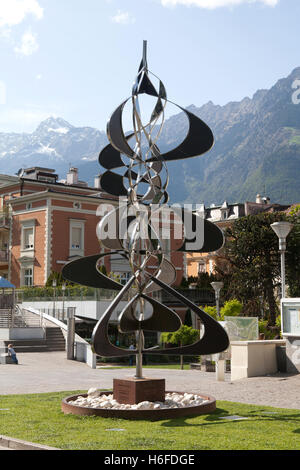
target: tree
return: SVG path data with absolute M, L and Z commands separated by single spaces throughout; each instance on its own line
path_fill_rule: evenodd
M 288 287 L 289 287 L 288 292 L 291 297 L 300 297 L 300 205 L 295 205 L 292 209 L 289 214 L 289 220 L 294 226 L 287 238 L 286 266 L 286 275 Z
M 166 332 L 161 334 L 161 341 L 164 343 L 174 344 L 182 346 L 192 344 L 199 339 L 199 331 L 193 328 L 186 325 L 182 325 L 178 331 L 172 333 Z M 183 357 L 181 354 L 180 358 L 181 370 L 183 370 Z
M 189 308 L 186 312 L 184 322 L 184 324 L 190 327 L 194 326 L 193 325 L 192 320 L 191 310 Z
M 56 284 L 57 286 L 61 286 L 64 282 L 66 282 L 63 277 L 61 273 L 59 272 L 52 271 L 46 283 L 46 287 L 52 287 L 53 285 L 53 280 L 56 280 Z
M 227 284 L 230 295 L 243 302 L 245 313 L 255 314 L 259 310 L 260 300 L 261 296 L 268 306 L 269 317 L 268 320 L 269 324 L 274 326 L 278 312 L 275 296 L 274 289 L 280 285 L 280 258 L 278 250 L 278 238 L 270 226 L 274 222 L 288 219 L 285 213 L 262 213 L 257 215 L 252 215 L 238 219 L 233 223 L 232 227 L 227 228 L 225 232 L 226 240 L 223 257 L 229 264 L 230 268 L 224 275 L 231 281 Z M 220 268 L 217 267 L 220 275 Z

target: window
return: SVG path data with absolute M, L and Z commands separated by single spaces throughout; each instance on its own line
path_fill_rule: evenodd
M 21 221 L 22 228 L 21 233 L 21 251 L 27 251 L 31 250 L 32 251 L 34 250 L 35 240 L 35 228 L 36 222 L 35 218 L 30 220 L 25 220 Z
M 32 208 L 32 203 L 27 203 L 26 205 L 26 209 L 29 210 L 33 209 Z
M 69 255 L 70 257 L 77 256 L 84 256 L 84 248 L 85 224 L 86 220 L 82 220 L 70 219 L 70 230 L 69 235 L 70 239 L 69 244 Z
M 204 261 L 200 261 L 198 264 L 198 274 L 205 273 L 206 273 L 206 265 Z
M 82 229 L 79 227 L 72 227 L 71 242 L 71 248 L 74 249 L 81 249 Z
M 74 202 L 73 205 L 74 208 L 79 210 L 80 208 L 81 210 L 81 203 L 77 202 Z
M 29 287 L 33 286 L 33 269 L 31 268 L 25 268 L 24 271 L 24 286 Z
M 170 259 L 171 244 L 170 235 L 170 230 L 168 229 L 162 229 L 161 234 L 160 241 L 161 239 L 162 249 L 163 253 L 167 259 Z
M 224 220 L 228 219 L 228 211 L 222 211 L 222 219 Z
M 120 273 L 115 273 L 116 277 L 117 276 L 118 283 L 119 282 L 123 285 L 124 285 L 128 282 L 132 275 L 132 273 L 130 272 L 118 272 Z
M 29 250 L 34 248 L 34 234 L 33 227 L 29 228 L 24 228 L 23 231 L 23 249 L 25 250 Z

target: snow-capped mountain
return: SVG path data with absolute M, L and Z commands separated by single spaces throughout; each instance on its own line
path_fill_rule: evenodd
M 233 202 L 253 201 L 257 193 L 263 193 L 271 198 L 272 202 L 285 203 L 299 202 L 300 198 L 299 174 L 300 170 L 300 104 L 295 104 L 292 99 L 294 84 L 300 79 L 300 66 L 287 77 L 282 79 L 268 90 L 258 90 L 251 98 L 247 97 L 238 102 L 230 102 L 223 106 L 209 102 L 200 107 L 192 105 L 188 108 L 210 126 L 215 137 L 215 144 L 211 151 L 199 158 L 175 161 L 168 163 L 170 181 L 168 189 L 171 202 L 221 203 L 225 200 Z M 23 167 L 41 166 L 55 169 L 60 178 L 64 178 L 70 165 L 78 167 L 80 180 L 93 184 L 94 176 L 104 171 L 98 164 L 98 155 L 108 141 L 105 133 L 89 127 L 76 127 L 60 118 L 49 118 L 41 123 L 33 134 L 0 133 L 0 173 L 13 174 Z M 177 147 L 185 138 L 187 131 L 187 119 L 181 111 L 166 120 L 164 129 L 157 143 L 159 149 L 163 153 Z
M 70 165 L 77 166 L 85 162 L 97 160 L 100 151 L 107 143 L 107 138 L 105 133 L 90 127 L 76 127 L 61 118 L 50 117 L 41 123 L 32 134 L 0 133 L 0 172 L 6 174 L 15 174 L 20 168 L 24 168 L 32 166 L 40 166 L 54 168 L 62 178 L 65 175 Z

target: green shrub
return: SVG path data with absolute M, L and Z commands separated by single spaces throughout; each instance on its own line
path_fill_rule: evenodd
M 204 311 L 206 313 L 212 317 L 216 320 L 218 320 L 217 315 L 217 310 L 215 306 L 200 306 L 200 309 Z
M 268 327 L 268 321 L 266 320 L 261 320 L 258 322 L 259 326 L 259 331 L 260 335 L 262 332 L 265 336 L 265 337 L 266 340 L 270 340 L 274 338 L 275 336 L 275 335 L 274 331 L 270 330 Z
M 225 316 L 238 316 L 241 314 L 243 306 L 241 302 L 237 299 L 234 299 L 227 301 L 221 309 L 220 313 L 221 318 L 223 321 Z

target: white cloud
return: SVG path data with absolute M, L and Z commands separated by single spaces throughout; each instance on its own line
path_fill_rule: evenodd
M 40 5 L 38 0 L 0 0 L 0 28 L 5 27 L 9 27 L 17 25 L 23 22 L 23 21 L 28 14 L 32 15 L 37 19 L 41 19 L 43 16 L 43 9 Z
M 111 21 L 115 23 L 122 24 L 131 24 L 135 23 L 135 18 L 128 12 L 124 12 L 120 10 L 118 10 L 116 15 L 112 17 L 111 16 Z
M 161 0 L 162 5 L 166 7 L 170 7 L 178 5 L 191 6 L 195 6 L 200 8 L 213 10 L 214 9 L 222 7 L 231 7 L 240 5 L 245 4 L 257 3 L 261 3 L 267 6 L 273 7 L 277 5 L 280 0 Z
M 25 56 L 29 56 L 31 55 L 38 50 L 39 46 L 37 42 L 36 36 L 29 30 L 28 31 L 24 33 L 21 39 L 21 43 L 20 46 L 16 46 L 14 49 L 17 54 L 20 55 Z
M 36 77 L 36 80 L 40 80 L 44 77 L 43 76 L 42 74 L 38 74 Z

